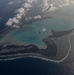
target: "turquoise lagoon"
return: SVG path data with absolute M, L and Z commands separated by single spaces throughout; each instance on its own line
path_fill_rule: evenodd
M 50 35 L 52 34 L 51 31 L 53 28 L 55 31 L 60 30 L 65 30 L 74 28 L 74 24 L 73 26 L 74 22 L 72 22 L 71 18 L 69 18 L 66 16 L 61 16 L 58 15 L 54 16 L 51 20 L 51 18 L 44 20 L 38 21 L 31 24 L 26 24 L 25 26 L 25 23 L 21 29 L 18 29 L 10 33 L 10 35 L 12 35 L 16 40 L 21 42 L 25 44 L 26 45 L 34 44 L 35 45 L 41 48 L 42 48 L 45 47 L 43 48 L 47 47 L 46 44 L 41 40 L 45 38 L 46 38 Z M 42 30 L 45 29 L 45 31 Z

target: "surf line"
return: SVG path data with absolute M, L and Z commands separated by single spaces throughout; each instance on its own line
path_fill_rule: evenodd
M 69 37 L 69 49 L 65 57 L 59 60 L 55 60 L 49 59 L 49 61 L 57 63 L 60 63 L 64 61 L 64 59 L 65 61 L 68 56 L 69 56 L 71 49 L 71 38 L 74 34 L 73 32 Z

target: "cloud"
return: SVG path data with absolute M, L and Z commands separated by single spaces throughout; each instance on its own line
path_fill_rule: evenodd
M 46 9 L 49 5 L 48 0 L 44 0 L 44 6 Z
M 20 8 L 17 10 L 16 11 L 19 15 L 20 13 L 22 17 L 23 13 L 24 15 L 26 11 L 25 10 L 22 6 L 21 8 Z
M 29 3 L 24 3 L 22 6 L 25 8 L 31 8 L 33 6 Z
M 74 1 L 71 1 L 72 4 L 74 4 Z
M 33 18 L 35 19 L 39 19 L 43 18 L 39 15 L 38 15 Z
M 25 16 L 25 12 L 26 12 L 24 8 L 20 7 L 22 8 L 20 8 L 16 10 L 17 14 L 12 18 L 9 19 L 6 24 L 7 26 L 11 26 L 15 27 L 18 26 L 19 29 L 20 25 L 20 21 L 23 15 L 24 16 Z M 16 26 L 14 26 L 15 24 Z
M 60 0 L 60 3 L 58 0 L 57 4 L 59 2 L 58 6 L 55 2 L 55 1 L 51 3 L 50 4 L 48 0 L 43 0 L 43 6 L 42 4 L 43 9 L 42 10 L 43 12 L 48 11 L 46 10 L 51 11 L 55 11 L 55 10 L 60 8 L 63 7 L 61 8 L 66 7 L 70 5 L 74 4 L 74 0 Z M 48 9 L 49 9 L 50 10 L 48 10 Z
M 47 11 L 54 11 L 58 8 L 54 6 L 54 3 L 53 3 L 51 4 L 50 5 L 50 9 Z
M 49 5 L 48 0 L 43 0 L 43 7 L 42 11 L 46 11 L 49 7 Z
M 19 22 L 19 20 L 18 19 L 14 17 L 15 18 L 10 18 L 6 24 L 8 26 L 12 26 L 14 24 L 18 24 Z
M 14 28 L 21 28 L 17 25 L 13 25 Z
M 37 19 L 40 19 L 43 18 L 39 15 L 32 17 L 26 17 L 25 20 Z
M 31 17 L 26 17 L 25 20 L 31 20 L 33 18 Z
M 25 17 L 25 15 L 27 12 L 28 11 L 29 11 L 32 6 L 32 3 L 36 1 L 37 0 L 27 0 L 27 2 L 23 4 L 22 4 L 21 8 L 20 8 L 16 10 L 15 9 L 16 15 L 14 17 L 9 19 L 6 24 L 8 26 L 12 26 L 16 28 L 20 28 L 21 24 L 22 24 L 21 21 L 22 17 Z M 10 5 L 12 3 L 11 1 Z M 28 18 L 31 19 L 31 17 Z
M 61 5 L 58 6 L 61 7 L 68 6 L 69 5 L 69 1 L 67 0 L 65 0 L 63 4 L 63 1 Z
M 46 28 L 44 28 L 43 27 L 42 32 L 45 32 L 46 30 Z
M 10 18 L 6 24 L 7 26 L 11 26 L 13 23 L 12 19 Z
M 12 1 L 7 4 L 10 5 L 11 5 L 15 3 L 16 2 L 12 2 Z
M 21 19 L 22 18 L 22 14 L 20 12 L 18 15 L 17 13 L 15 17 L 18 19 Z
M 29 20 L 35 19 L 39 19 L 43 18 L 39 15 L 32 17 L 26 17 L 25 19 L 26 21 Z
M 44 2 L 43 7 L 42 11 L 44 12 L 45 11 L 54 11 L 58 8 L 53 5 L 56 3 L 53 2 L 49 4 L 48 0 L 42 0 L 44 1 L 43 4 Z
M 60 3 L 59 7 L 69 6 L 68 5 L 74 4 L 74 0 L 63 0 L 65 1 L 61 0 L 61 5 Z
M 27 0 L 27 2 L 31 3 L 36 2 L 36 0 Z
M 26 2 L 22 4 L 22 5 L 19 9 L 15 10 L 16 14 L 16 16 L 15 14 L 13 18 L 9 18 L 9 19 L 6 24 L 7 26 L 11 26 L 18 28 L 20 27 L 22 23 L 21 22 L 22 17 L 25 17 L 25 16 L 28 12 L 30 9 L 31 8 L 33 7 L 33 3 L 39 1 L 40 0 L 26 0 Z M 49 0 L 42 0 L 42 4 L 40 5 L 36 5 L 40 7 L 41 7 L 42 12 L 52 12 L 56 10 L 57 9 L 59 9 L 67 6 L 70 5 L 74 4 L 74 0 L 60 0 L 60 1 L 56 3 L 54 0 L 54 2 L 50 2 L 49 4 Z M 25 21 L 26 20 L 36 19 L 40 19 L 43 18 L 39 15 L 32 17 L 27 17 L 26 15 Z M 15 2 L 11 2 L 8 4 L 12 4 Z M 52 1 L 53 0 L 51 0 L 51 1 Z M 38 2 L 38 3 L 39 3 L 40 2 Z M 31 13 L 32 13 L 32 12 L 31 11 Z M 38 12 L 38 14 L 39 14 L 39 13 Z M 16 25 L 17 26 L 15 26 L 15 25 Z

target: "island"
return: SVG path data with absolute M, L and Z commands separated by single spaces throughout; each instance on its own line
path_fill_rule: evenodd
M 52 57 L 56 56 L 57 52 L 57 48 L 55 44 L 52 40 L 47 39 L 43 39 L 43 41 L 47 44 L 47 48 L 45 49 L 39 49 L 37 46 L 33 45 L 24 46 L 14 45 L 10 45 L 3 47 L 4 46 L 0 45 L 0 59 L 5 57 L 6 59 L 6 56 L 12 57 L 11 56 L 19 54 L 18 55 L 18 56 L 21 55 L 25 54 L 23 55 L 30 55 L 28 54 L 32 55 L 30 54 L 34 55 L 38 55 L 42 56 L 47 57 L 47 58 L 51 56 Z
M 15 58 L 20 57 L 29 57 L 27 56 L 32 57 L 30 56 L 35 57 L 39 57 L 48 59 L 52 58 L 51 62 L 52 61 L 53 61 L 57 60 L 57 58 L 56 58 L 58 53 L 58 49 L 57 46 L 55 42 L 52 38 L 53 38 L 57 37 L 55 38 L 60 37 L 67 35 L 69 36 L 71 32 L 72 34 L 73 30 L 73 29 L 69 30 L 57 31 L 52 30 L 52 35 L 50 35 L 46 38 L 42 40 L 47 46 L 47 48 L 45 49 L 40 49 L 35 45 L 31 44 L 31 45 L 24 46 L 26 45 L 6 45 L 0 44 L 0 60 L 7 59 Z M 4 35 L 8 33 L 10 30 L 10 29 L 7 30 L 6 28 L 5 33 L 3 30 L 2 33 L 0 31 L 0 35 Z M 58 59 L 59 62 L 59 60 L 62 61 L 61 57 L 57 57 L 61 59 Z M 14 30 L 13 27 L 12 30 Z M 63 54 L 62 58 L 64 56 Z

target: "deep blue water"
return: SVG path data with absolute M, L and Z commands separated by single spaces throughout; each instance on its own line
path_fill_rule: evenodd
M 68 74 L 64 71 L 67 70 L 62 66 L 59 64 L 52 63 L 38 59 L 30 58 L 21 58 L 23 59 L 19 59 L 8 61 L 0 61 L 0 75 L 66 75 Z

